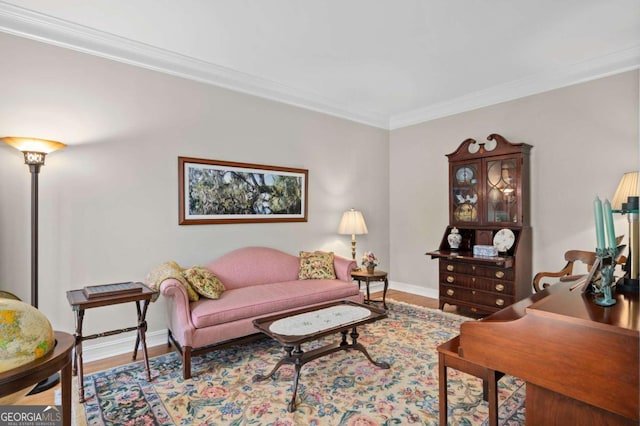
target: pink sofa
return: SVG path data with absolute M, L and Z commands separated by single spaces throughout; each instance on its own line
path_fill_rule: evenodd
M 182 356 L 184 379 L 191 378 L 191 357 L 225 346 L 246 341 L 258 336 L 252 322 L 255 318 L 333 301 L 348 300 L 363 302 L 363 295 L 351 280 L 351 272 L 356 266 L 355 262 L 338 256 L 334 256 L 336 279 L 298 280 L 299 258 L 275 249 L 260 247 L 248 247 L 233 251 L 209 263 L 206 267 L 217 275 L 226 288 L 220 298 L 215 300 L 203 298 L 195 302 L 189 302 L 185 287 L 174 278 L 165 279 L 160 286 L 161 294 L 167 298 L 169 340 Z

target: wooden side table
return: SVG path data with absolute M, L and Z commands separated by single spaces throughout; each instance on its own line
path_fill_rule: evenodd
M 385 309 L 387 309 L 386 300 L 386 295 L 388 288 L 388 273 L 380 270 L 375 270 L 371 275 L 365 269 L 361 269 L 352 271 L 351 275 L 352 279 L 357 281 L 360 290 L 361 281 L 364 281 L 366 285 L 366 297 L 365 302 L 369 303 L 372 302 L 382 302 Z M 370 282 L 384 282 L 383 295 L 383 299 L 370 299 Z
M 82 345 L 83 341 L 122 333 L 137 330 L 136 340 L 131 360 L 136 360 L 138 346 L 141 345 L 147 374 L 147 379 L 151 381 L 145 334 L 147 329 L 146 314 L 148 306 L 155 292 L 141 283 L 136 283 L 143 289 L 139 292 L 115 295 L 107 295 L 99 297 L 87 298 L 83 289 L 67 291 L 67 298 L 75 314 L 76 329 L 75 336 L 75 355 L 73 365 L 73 374 L 78 376 L 78 385 L 79 399 L 81 403 L 85 402 L 84 393 L 83 360 Z M 130 302 L 135 302 L 137 314 L 137 326 L 103 332 L 83 337 L 82 331 L 84 315 L 86 309 L 115 305 Z
M 60 370 L 62 405 L 62 424 L 65 426 L 70 426 L 72 413 L 71 404 L 71 377 L 72 351 L 74 344 L 73 336 L 67 333 L 55 331 L 55 346 L 51 352 L 43 357 L 32 362 L 4 372 L 0 373 L 0 398 L 19 391 L 29 386 L 35 385 Z

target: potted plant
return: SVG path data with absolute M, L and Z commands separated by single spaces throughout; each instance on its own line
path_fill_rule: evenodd
M 361 264 L 366 267 L 368 275 L 369 274 L 373 274 L 376 266 L 380 263 L 378 259 L 373 252 L 365 252 L 362 258 L 362 260 Z

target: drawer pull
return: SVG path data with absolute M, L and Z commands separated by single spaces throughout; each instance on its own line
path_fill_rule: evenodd
M 496 284 L 495 289 L 497 291 L 502 292 L 504 289 L 505 288 L 503 284 Z
M 505 274 L 503 271 L 497 271 L 495 274 L 496 277 L 499 278 L 503 278 Z
M 455 292 L 453 289 L 447 289 L 446 294 L 449 296 L 453 296 Z
M 456 279 L 452 276 L 447 276 L 446 281 L 449 283 L 453 283 L 455 280 Z
M 500 299 L 496 299 L 496 302 L 495 302 L 497 306 L 502 306 L 506 303 L 505 302 L 504 300 L 499 298 Z
M 446 270 L 452 272 L 450 271 L 454 271 L 455 268 L 454 265 L 449 264 L 448 266 L 447 264 Z
M 474 264 L 472 267 L 473 272 L 474 271 L 476 270 L 476 266 Z

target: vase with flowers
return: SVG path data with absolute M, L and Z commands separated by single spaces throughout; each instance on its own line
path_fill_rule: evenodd
M 365 252 L 363 256 L 362 255 L 362 260 L 361 264 L 366 267 L 367 273 L 369 274 L 373 274 L 376 266 L 380 263 L 378 259 L 373 252 Z

